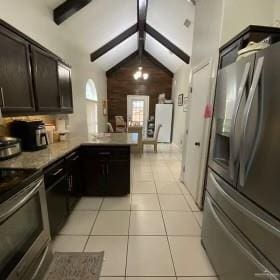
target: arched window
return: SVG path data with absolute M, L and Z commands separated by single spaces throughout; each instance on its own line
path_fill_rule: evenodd
M 98 97 L 97 92 L 94 81 L 91 79 L 89 79 L 86 84 L 86 89 L 85 87 L 86 93 L 85 92 L 86 98 L 86 104 L 87 118 L 88 130 L 89 134 L 94 134 L 98 132 Z
M 89 100 L 97 102 L 98 101 L 97 92 L 95 85 L 95 84 L 92 79 L 89 79 L 86 84 L 86 99 Z

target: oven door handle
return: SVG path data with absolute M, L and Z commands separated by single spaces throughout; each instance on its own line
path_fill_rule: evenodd
M 36 269 L 33 275 L 32 276 L 31 280 L 35 280 L 39 273 L 39 272 L 43 265 L 49 251 L 49 247 L 50 249 L 49 244 L 45 249 L 42 256 L 37 268 Z
M 0 215 L 0 223 L 4 220 L 11 215 L 21 207 L 38 191 L 40 187 L 43 182 L 43 179 L 40 179 L 36 184 L 35 186 L 32 186 L 31 190 L 23 197 L 19 199 L 16 199 L 16 202 L 5 212 L 1 214 Z M 22 193 L 20 193 L 16 196 L 21 197 L 22 195 Z

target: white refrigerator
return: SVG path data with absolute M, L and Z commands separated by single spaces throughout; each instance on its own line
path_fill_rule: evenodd
M 173 104 L 156 104 L 155 115 L 155 132 L 157 128 L 160 123 L 162 126 L 159 132 L 158 141 L 158 142 L 165 143 L 171 143 L 172 129 L 173 107 Z

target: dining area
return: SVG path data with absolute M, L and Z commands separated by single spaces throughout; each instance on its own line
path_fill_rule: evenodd
M 130 120 L 127 122 L 123 116 L 115 116 L 115 122 L 114 127 L 111 122 L 107 122 L 107 132 L 110 133 L 134 133 L 138 135 L 138 143 L 137 145 L 133 145 L 131 148 L 132 153 L 142 156 L 144 150 L 144 146 L 147 145 L 153 146 L 154 151 L 156 154 L 157 150 L 158 138 L 160 130 L 161 130 L 162 126 L 163 125 L 159 124 L 155 127 L 153 127 L 153 133 L 146 133 L 149 128 L 149 122 L 145 125 L 143 121 L 139 120 L 140 121 L 134 120 Z M 154 122 L 153 125 L 155 126 Z

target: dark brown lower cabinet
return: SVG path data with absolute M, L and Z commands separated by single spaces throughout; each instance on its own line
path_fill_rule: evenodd
M 91 196 L 121 196 L 130 193 L 130 148 L 125 146 L 121 147 L 81 147 L 82 172 L 82 176 L 84 192 L 84 195 Z

